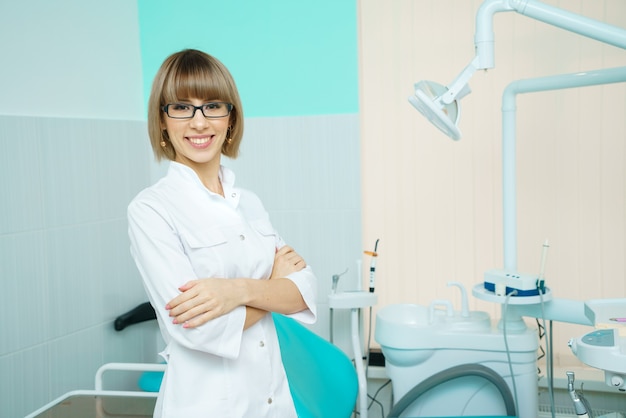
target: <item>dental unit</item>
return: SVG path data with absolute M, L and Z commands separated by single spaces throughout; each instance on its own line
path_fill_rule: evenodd
M 502 317 L 496 326 L 491 326 L 489 315 L 484 312 L 469 311 L 464 289 L 461 310 L 456 312 L 448 301 L 433 301 L 430 307 L 408 304 L 386 306 L 377 313 L 376 337 L 387 360 L 387 372 L 392 381 L 395 402 L 390 418 L 404 414 L 427 416 L 447 415 L 498 414 L 523 418 L 536 418 L 538 411 L 537 356 L 538 342 L 536 332 L 527 328 L 523 316 L 602 328 L 568 342 L 572 352 L 585 364 L 605 371 L 605 384 L 623 392 L 626 388 L 626 329 L 619 327 L 626 311 L 626 299 L 589 300 L 584 302 L 555 298 L 544 277 L 548 242 L 543 243 L 539 273 L 520 273 L 517 268 L 517 232 L 515 135 L 516 125 L 516 98 L 517 94 L 626 82 L 626 66 L 514 81 L 504 90 L 502 107 L 503 227 L 503 268 L 485 271 L 483 282 L 474 286 L 471 293 L 474 297 L 502 305 Z M 468 82 L 476 71 L 494 68 L 493 16 L 500 12 L 513 12 L 626 50 L 626 30 L 532 0 L 486 0 L 480 7 L 476 16 L 475 57 L 447 87 L 427 80 L 415 83 L 415 93 L 408 101 L 440 130 L 454 140 L 462 138 L 458 125 L 461 111 L 459 101 L 471 92 Z M 568 393 L 578 416 L 592 416 L 589 406 L 574 388 L 574 373 L 568 372 Z M 551 348 L 548 357 L 549 387 L 551 391 Z

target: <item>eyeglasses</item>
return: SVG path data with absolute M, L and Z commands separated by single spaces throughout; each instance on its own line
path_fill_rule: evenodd
M 179 119 L 190 119 L 194 117 L 196 110 L 200 110 L 205 118 L 221 118 L 229 115 L 233 107 L 232 103 L 220 102 L 209 102 L 199 106 L 183 103 L 173 103 L 167 104 L 161 108 L 170 118 Z

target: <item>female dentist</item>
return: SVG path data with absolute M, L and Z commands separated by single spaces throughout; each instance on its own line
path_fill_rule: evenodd
M 141 275 L 167 347 L 162 354 L 168 364 L 153 416 L 170 418 L 219 417 L 297 417 L 282 362 L 275 327 L 270 312 L 287 314 L 307 324 L 316 321 L 316 278 L 301 256 L 285 244 L 273 228 L 267 213 L 258 197 L 249 191 L 235 187 L 235 174 L 220 163 L 221 154 L 236 159 L 243 134 L 243 113 L 238 91 L 231 75 L 224 65 L 212 56 L 198 50 L 184 50 L 167 57 L 154 79 L 149 103 L 148 127 L 151 144 L 157 160 L 171 159 L 167 176 L 138 194 L 128 207 L 129 234 L 132 254 Z

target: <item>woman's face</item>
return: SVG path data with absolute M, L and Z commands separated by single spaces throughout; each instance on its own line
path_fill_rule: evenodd
M 170 141 L 176 152 L 175 161 L 194 168 L 199 168 L 204 165 L 215 165 L 219 166 L 222 146 L 226 138 L 229 122 L 229 116 L 210 118 L 205 117 L 200 109 L 196 109 L 193 117 L 189 119 L 176 119 L 164 114 L 164 127 L 167 131 Z M 185 99 L 177 103 L 198 106 L 211 102 L 219 102 L 219 100 Z

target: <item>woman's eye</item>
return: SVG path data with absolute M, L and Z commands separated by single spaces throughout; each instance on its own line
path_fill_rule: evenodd
M 173 110 L 180 111 L 188 110 L 190 107 L 189 105 L 177 103 L 178 104 L 174 104 L 171 106 Z
M 207 109 L 211 110 L 220 109 L 222 106 L 222 104 L 217 102 L 211 102 L 213 103 L 208 103 L 204 105 L 205 109 Z

